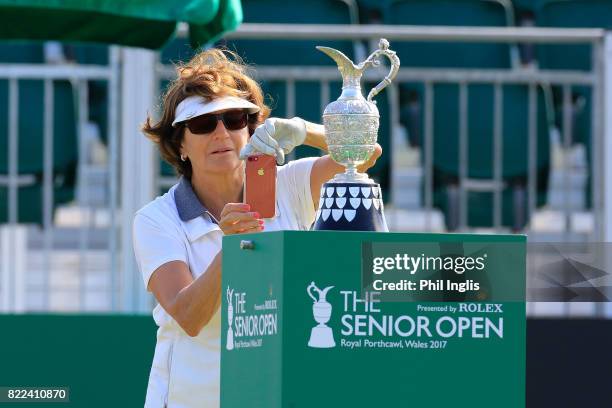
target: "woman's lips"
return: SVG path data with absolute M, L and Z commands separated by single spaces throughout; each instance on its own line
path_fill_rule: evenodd
M 234 150 L 232 149 L 220 149 L 222 150 L 217 150 L 212 152 L 212 154 L 219 154 L 231 152 Z

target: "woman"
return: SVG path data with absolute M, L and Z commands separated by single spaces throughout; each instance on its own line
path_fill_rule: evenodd
M 156 143 L 163 158 L 171 164 L 182 177 L 176 185 L 137 212 L 133 228 L 135 255 L 147 289 L 152 292 L 159 303 L 152 313 L 158 327 L 157 342 L 148 385 L 145 407 L 219 407 L 220 352 L 221 244 L 223 235 L 285 229 L 308 229 L 314 220 L 319 192 L 323 183 L 345 169 L 327 156 L 297 160 L 278 168 L 277 189 L 277 214 L 275 218 L 263 220 L 242 201 L 244 177 L 244 157 L 257 151 L 275 155 L 279 163 L 297 145 L 304 144 L 326 150 L 323 127 L 297 118 L 289 119 L 267 118 L 270 110 L 264 103 L 260 86 L 247 75 L 245 67 L 233 54 L 211 49 L 199 54 L 186 64 L 177 68 L 178 77 L 169 87 L 164 97 L 162 118 L 154 124 L 149 117 L 143 127 L 143 132 Z M 372 166 L 382 152 L 378 145 L 372 159 L 361 167 L 362 172 Z

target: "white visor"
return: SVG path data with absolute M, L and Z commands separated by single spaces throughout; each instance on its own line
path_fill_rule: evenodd
M 260 112 L 260 108 L 256 105 L 242 98 L 231 96 L 208 100 L 201 96 L 190 96 L 179 103 L 175 112 L 175 118 L 172 124 L 173 128 L 179 123 L 201 115 L 228 109 L 247 109 L 249 114 Z

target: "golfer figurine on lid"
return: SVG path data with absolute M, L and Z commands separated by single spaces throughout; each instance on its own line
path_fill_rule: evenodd
M 336 49 L 319 46 L 317 48 L 332 58 L 337 64 L 343 80 L 342 93 L 338 99 L 326 106 L 323 115 L 323 122 L 330 155 L 334 161 L 346 167 L 346 172 L 337 175 L 322 187 L 317 214 L 313 230 L 322 230 L 389 231 L 384 216 L 382 195 L 380 186 L 365 174 L 357 172 L 357 166 L 368 161 L 375 149 L 380 116 L 375 103 L 371 100 L 394 79 L 399 69 L 400 62 L 395 52 L 389 49 L 389 42 L 385 39 L 380 39 L 379 48 L 360 64 L 356 65 L 345 55 Z M 377 86 L 370 90 L 366 100 L 362 94 L 360 80 L 366 68 L 380 66 L 380 56 L 385 56 L 390 60 L 391 69 L 387 76 Z

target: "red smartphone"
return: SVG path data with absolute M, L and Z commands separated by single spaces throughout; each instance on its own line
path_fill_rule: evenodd
M 250 211 L 255 211 L 259 213 L 262 218 L 271 218 L 275 216 L 276 210 L 276 183 L 277 173 L 276 160 L 274 156 L 260 154 L 249 156 L 246 161 L 244 193 L 244 202 L 250 205 Z

